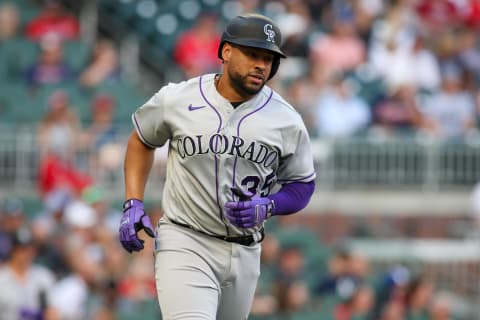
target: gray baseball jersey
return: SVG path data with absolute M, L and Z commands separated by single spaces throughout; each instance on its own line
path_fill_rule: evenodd
M 166 85 L 132 115 L 134 125 L 141 140 L 150 147 L 159 147 L 169 142 L 166 179 L 163 196 L 163 209 L 167 218 L 190 226 L 205 233 L 231 236 L 254 232 L 259 230 L 244 230 L 229 224 L 223 215 L 223 206 L 225 202 L 238 199 L 231 192 L 232 186 L 266 196 L 277 191 L 283 183 L 295 182 L 307 182 L 314 179 L 315 175 L 308 134 L 300 115 L 270 87 L 266 86 L 253 98 L 234 108 L 217 90 L 214 83 L 215 74 L 208 74 L 182 82 Z
M 39 315 L 41 308 L 41 295 L 44 293 L 47 304 L 50 304 L 50 293 L 55 281 L 54 275 L 47 269 L 41 266 L 33 266 L 29 268 L 25 279 L 20 280 L 8 266 L 2 266 L 0 270 L 0 319 L 5 320 L 32 319 L 34 315 Z

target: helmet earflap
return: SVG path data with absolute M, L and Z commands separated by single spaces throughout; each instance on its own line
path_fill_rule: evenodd
M 277 72 L 280 64 L 280 57 L 277 55 L 276 55 L 272 63 L 272 65 L 269 77 L 268 78 L 269 81 Z

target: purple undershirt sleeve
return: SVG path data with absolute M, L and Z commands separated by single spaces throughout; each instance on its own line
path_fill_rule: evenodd
M 315 187 L 315 181 L 306 182 L 295 182 L 283 185 L 280 190 L 276 193 L 268 196 L 269 199 L 273 200 L 275 205 L 273 210 L 272 215 L 285 215 L 294 213 L 306 207 L 314 191 Z

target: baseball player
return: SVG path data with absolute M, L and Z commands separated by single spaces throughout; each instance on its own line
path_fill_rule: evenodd
M 125 204 L 119 232 L 122 245 L 129 252 L 142 250 L 145 246 L 136 233 L 142 229 L 150 236 L 155 238 L 155 275 L 159 304 L 164 319 L 210 319 L 247 320 L 260 271 L 260 244 L 264 236 L 264 224 L 270 217 L 294 213 L 305 207 L 314 191 L 315 174 L 308 135 L 301 117 L 287 102 L 265 83 L 275 75 L 284 54 L 280 49 L 281 37 L 279 28 L 267 17 L 257 14 L 247 14 L 231 19 L 223 33 L 217 55 L 223 62 L 222 74 L 207 74 L 179 83 L 165 85 L 131 116 L 135 128 L 129 140 L 125 158 Z M 155 233 L 143 205 L 144 192 L 154 154 L 154 149 L 169 142 L 166 179 L 163 196 L 164 217 L 159 221 Z
M 29 228 L 25 226 L 21 226 L 14 232 L 9 235 L 9 239 L 11 247 L 8 259 L 5 264 L 0 267 L 0 319 L 5 320 L 51 319 L 58 313 L 51 305 L 51 294 L 55 284 L 55 278 L 53 273 L 48 269 L 33 262 L 36 255 L 35 240 Z

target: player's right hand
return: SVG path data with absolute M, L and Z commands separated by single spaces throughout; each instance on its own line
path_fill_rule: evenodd
M 139 238 L 137 232 L 143 229 L 150 237 L 154 238 L 155 236 L 150 219 L 145 212 L 143 202 L 137 199 L 128 199 L 123 206 L 123 214 L 120 221 L 119 234 L 119 238 L 123 248 L 129 252 L 142 250 L 144 247 L 144 241 Z

